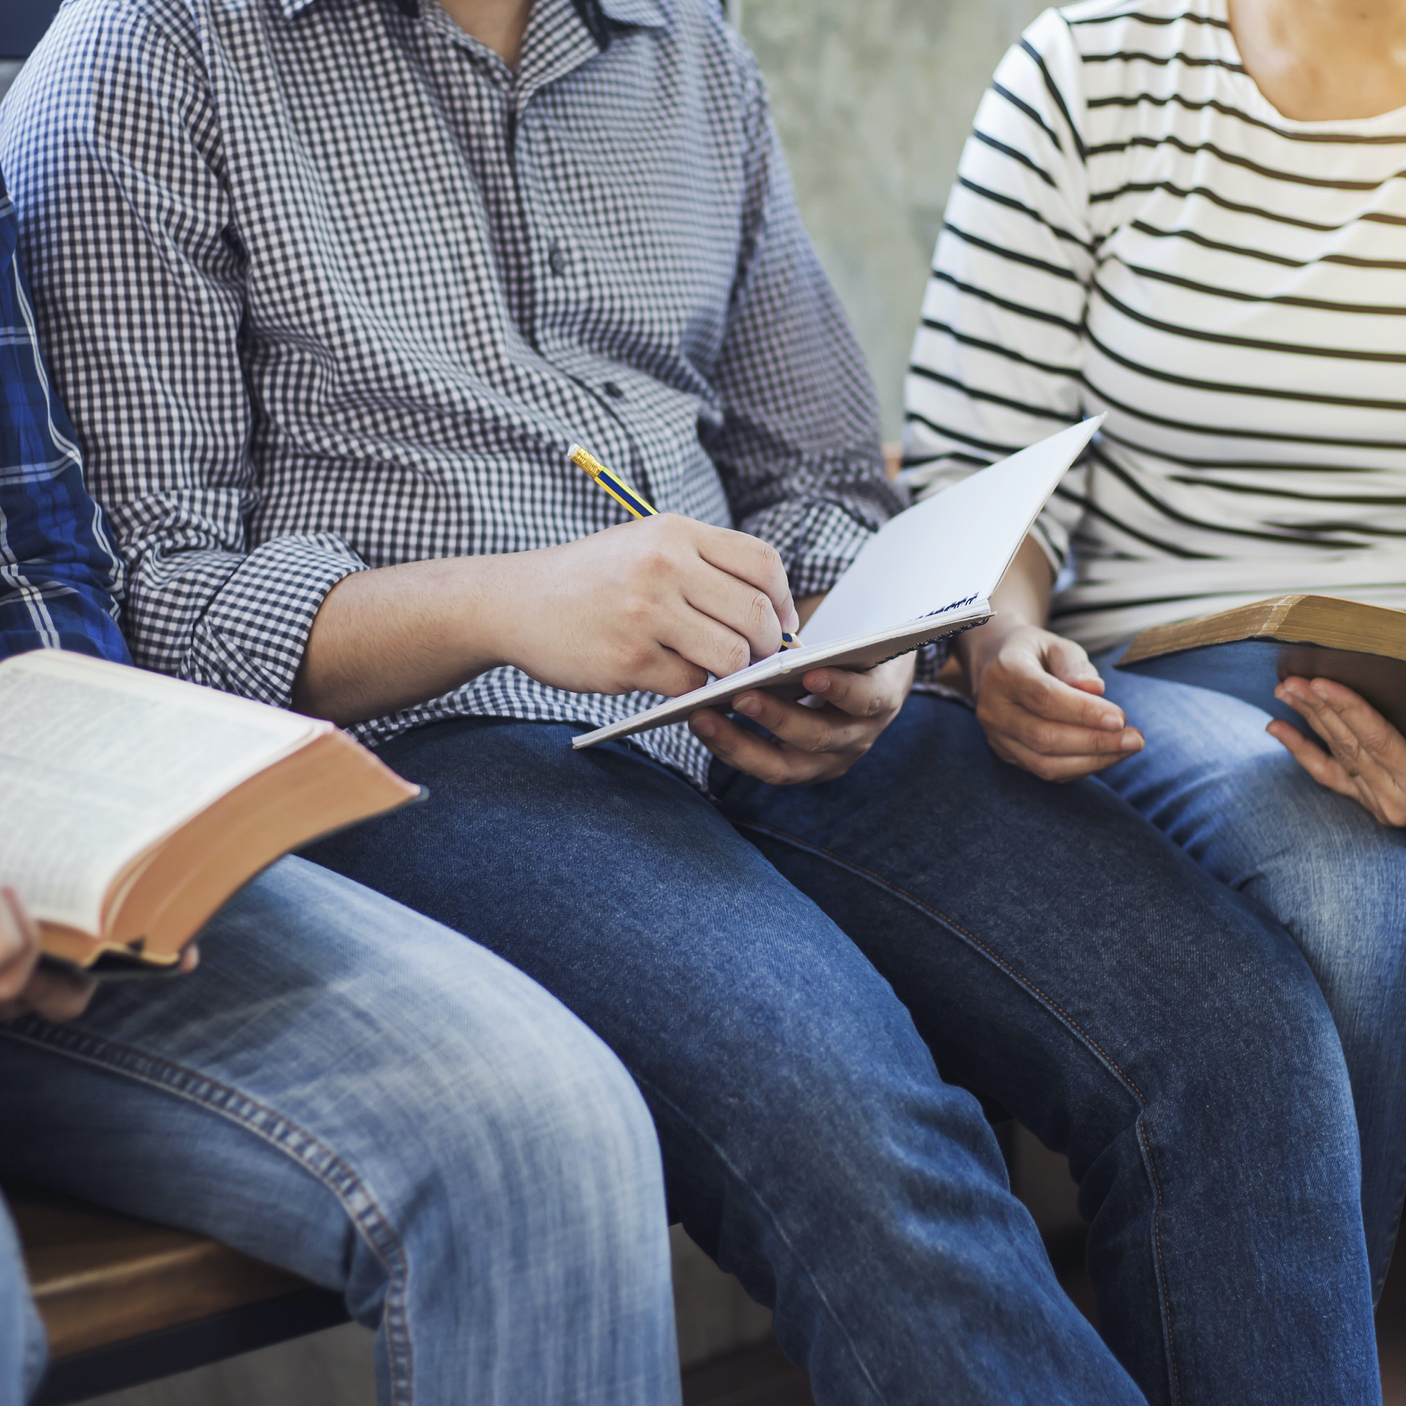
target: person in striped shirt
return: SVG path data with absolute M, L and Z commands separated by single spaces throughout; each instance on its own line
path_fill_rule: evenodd
M 1325 745 L 1245 704 L 1207 691 L 1121 674 L 1110 666 L 1138 630 L 1296 590 L 1406 608 L 1406 5 L 1285 0 L 1090 0 L 1042 15 L 1006 57 L 980 107 L 946 211 L 908 374 L 904 475 L 915 490 L 928 493 L 1087 414 L 1108 414 L 1086 458 L 1065 479 L 1000 591 L 998 620 L 957 645 L 986 735 L 998 756 L 1054 782 L 1095 773 L 1219 878 L 1264 905 L 1290 929 L 1329 999 L 1348 1060 L 1362 1143 L 1364 1211 L 1376 1294 L 1385 1280 L 1406 1180 L 1406 741 L 1354 693 L 1322 680 L 1285 680 L 1279 700 L 1305 717 Z

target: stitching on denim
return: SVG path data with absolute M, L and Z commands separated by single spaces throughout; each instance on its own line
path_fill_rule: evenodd
M 413 1396 L 413 1364 L 404 1299 L 409 1267 L 403 1243 L 364 1183 L 331 1149 L 298 1124 L 242 1092 L 201 1073 L 151 1053 L 68 1027 L 53 1026 L 31 1019 L 0 1032 L 0 1036 L 59 1053 L 181 1097 L 240 1126 L 289 1156 L 331 1190 L 374 1252 L 391 1270 L 388 1280 L 383 1316 L 392 1368 L 393 1400 L 399 1406 L 410 1406 Z
M 878 1401 L 883 1402 L 885 1398 L 847 1329 L 817 1280 L 814 1271 L 806 1263 L 787 1234 L 779 1218 L 768 1203 L 742 1174 L 719 1145 L 654 1084 L 632 1068 L 631 1075 L 642 1089 L 648 1089 L 661 1105 L 665 1105 L 709 1147 L 734 1180 L 760 1208 L 813 1287 L 819 1300 L 839 1331 Z
M 1145 1119 L 1139 1118 L 1137 1128 L 1138 1143 L 1153 1182 L 1156 1207 L 1153 1219 L 1153 1232 L 1157 1270 L 1159 1301 L 1166 1330 L 1167 1362 L 1171 1373 L 1174 1400 L 1181 1401 L 1179 1371 L 1176 1360 L 1171 1322 L 1170 1293 L 1161 1241 L 1160 1214 L 1163 1199 L 1160 1179 L 1146 1134 Z
M 1375 1307 L 1383 1292 L 1392 1257 L 1392 1252 L 1399 1235 L 1403 1211 L 1403 1202 L 1406 1202 L 1406 1163 L 1403 1163 L 1400 1176 L 1398 1180 L 1395 1199 L 1396 1211 L 1388 1237 L 1387 1251 L 1379 1277 L 1380 1282 L 1374 1281 L 1372 1288 L 1373 1306 Z
M 1019 973 L 1005 958 L 960 924 L 888 879 L 827 849 L 770 826 L 755 822 L 732 820 L 736 829 L 754 831 L 833 863 L 879 886 L 963 937 L 1067 1025 L 1135 1095 L 1142 1110 L 1137 1122 L 1137 1138 L 1153 1182 L 1154 1199 L 1153 1234 L 1158 1284 L 1174 1402 L 1182 1401 L 1176 1360 L 1168 1284 L 1160 1234 L 1162 1189 L 1145 1130 L 1150 1118 L 1146 1099 L 1132 1078 L 1109 1055 L 1055 1000 Z

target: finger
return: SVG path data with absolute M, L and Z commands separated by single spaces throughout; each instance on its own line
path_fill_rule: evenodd
M 27 985 L 39 954 L 38 933 L 12 887 L 0 888 L 0 1000 L 8 1001 L 17 998 Z
M 191 973 L 200 965 L 200 950 L 198 944 L 193 943 L 184 949 L 178 969 L 179 973 L 183 975 Z
M 982 680 L 979 698 L 991 692 L 1016 704 L 1035 715 L 1052 721 L 1087 728 L 1120 733 L 1126 725 L 1126 716 L 1121 708 L 1109 701 L 1072 686 L 1048 672 L 1039 657 L 1022 653 L 1012 655 L 1002 655 L 988 669 Z
M 1079 691 L 1101 696 L 1105 687 L 1104 682 L 1082 646 L 1062 636 L 1055 636 L 1045 648 L 1045 666 L 1051 675 Z
M 1118 763 L 1132 753 L 1099 754 L 1044 755 L 1008 738 L 996 737 L 990 739 L 991 746 L 1002 759 L 1018 766 L 1043 780 L 1062 783 L 1100 772 Z
M 664 646 L 653 640 L 641 641 L 633 654 L 624 661 L 614 692 L 623 693 L 638 690 L 675 698 L 707 683 L 707 670 L 686 659 L 675 650 Z
M 748 666 L 752 661 L 752 648 L 748 639 L 710 616 L 695 609 L 685 601 L 681 600 L 658 620 L 654 630 L 657 643 L 693 665 L 717 677 L 724 677 Z
M 1266 731 L 1284 746 L 1298 764 L 1317 782 L 1334 791 L 1351 799 L 1359 799 L 1359 792 L 1353 780 L 1339 761 L 1307 738 L 1289 722 L 1277 719 L 1267 724 Z
M 869 719 L 897 712 L 906 694 L 906 687 L 896 690 L 891 676 L 879 674 L 878 670 L 863 672 L 837 668 L 808 671 L 802 678 L 803 686 L 811 693 L 844 712 L 858 718 Z
M 1052 756 L 1104 756 L 1114 759 L 1142 749 L 1144 737 L 1137 728 L 1125 727 L 1115 731 L 1072 725 L 1042 717 L 1008 700 L 983 696 L 978 705 L 978 718 L 987 732 L 1007 737 L 1036 754 Z
M 712 710 L 701 710 L 689 719 L 690 730 L 702 740 L 712 753 L 727 764 L 768 784 L 785 785 L 803 784 L 821 779 L 835 769 L 834 754 L 800 752 L 759 737 Z
M 813 708 L 763 692 L 746 692 L 733 700 L 733 709 L 765 728 L 781 741 L 799 750 L 816 753 L 828 751 L 847 751 L 871 741 L 880 730 L 873 720 L 856 718 L 841 710 L 829 707 Z
M 1406 739 L 1357 693 L 1331 680 L 1317 679 L 1306 685 L 1297 678 L 1284 681 L 1283 690 L 1291 698 L 1300 695 L 1318 720 L 1318 730 L 1328 736 L 1333 753 L 1356 789 L 1356 798 L 1383 824 L 1395 827 L 1406 824 Z
M 690 607 L 746 640 L 749 646 L 749 660 L 769 657 L 781 648 L 782 625 L 770 597 L 758 587 L 718 569 L 705 561 L 699 561 L 688 573 L 683 585 L 684 598 Z
M 1311 699 L 1305 690 L 1293 686 L 1299 681 L 1285 680 L 1275 690 L 1275 696 L 1300 714 L 1308 724 L 1315 735 L 1321 739 L 1325 747 L 1331 747 L 1332 739 L 1320 714 L 1324 710 L 1321 701 Z
M 75 1018 L 85 1010 L 96 987 L 93 981 L 47 967 L 39 967 L 34 972 L 22 998 L 32 1010 L 52 1022 L 61 1023 Z
M 1406 764 L 1406 738 L 1360 695 L 1333 680 L 1318 678 L 1307 685 L 1308 694 L 1317 698 L 1342 720 L 1368 754 L 1398 770 Z
M 1389 784 L 1389 779 L 1379 761 L 1369 754 L 1352 728 L 1313 688 L 1296 679 L 1284 680 L 1275 693 L 1307 718 L 1316 733 L 1322 738 L 1353 781 L 1370 778 L 1366 784 Z
M 799 621 L 783 562 L 778 552 L 760 539 L 735 530 L 699 525 L 705 527 L 699 538 L 699 554 L 716 568 L 763 591 L 770 599 L 782 628 L 793 631 L 799 628 Z

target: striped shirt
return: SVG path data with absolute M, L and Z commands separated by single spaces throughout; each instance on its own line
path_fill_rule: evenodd
M 44 647 L 60 647 L 126 663 L 127 650 L 116 622 L 122 568 L 107 538 L 101 514 L 84 487 L 81 462 L 70 424 L 53 392 L 37 340 L 32 303 L 16 252 L 17 230 L 12 203 L 0 183 L 0 658 Z
M 42 338 L 81 441 L 92 489 L 108 513 L 130 571 L 124 619 L 138 664 L 284 706 L 323 597 L 349 572 L 419 559 L 528 550 L 574 540 L 627 518 L 566 456 L 578 440 L 665 510 L 752 532 L 780 551 L 797 596 L 826 590 L 901 499 L 883 475 L 876 401 L 860 352 L 802 228 L 759 71 L 713 0 L 535 0 L 516 71 L 466 34 L 430 0 L 70 0 L 0 106 L 0 155 L 12 185 Z M 606 725 L 657 699 L 565 693 L 500 667 L 440 698 L 352 729 L 371 744 L 445 718 L 476 714 Z M 710 754 L 682 725 L 649 734 L 638 744 L 702 785 Z
M 1145 627 L 1305 589 L 1406 608 L 1406 109 L 1363 120 L 1300 122 L 1281 117 L 1243 69 L 1221 0 L 1093 0 L 1041 15 L 1003 62 L 978 112 L 946 213 L 907 380 L 906 474 L 913 487 L 937 486 L 1088 415 L 1107 412 L 1105 428 L 1041 518 L 1039 534 L 1057 568 L 1073 560 L 1054 604 L 1055 627 L 1093 648 L 1111 644 Z

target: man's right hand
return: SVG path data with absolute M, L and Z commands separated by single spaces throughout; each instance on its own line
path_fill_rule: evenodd
M 32 1011 L 52 1021 L 59 1022 L 75 1018 L 86 1008 L 94 989 L 93 982 L 39 965 L 40 946 L 38 930 L 12 888 L 0 888 L 0 1021 L 10 1020 Z
M 799 620 L 779 553 L 756 537 L 669 514 L 619 525 L 560 546 L 498 558 L 501 610 L 496 629 L 501 657 L 541 682 L 575 692 L 617 694 L 640 690 L 676 697 L 706 683 L 708 674 L 727 675 L 781 648 L 781 631 L 799 629 Z
M 344 724 L 375 718 L 441 695 L 496 666 L 514 665 L 541 682 L 575 692 L 619 694 L 639 690 L 677 696 L 780 649 L 782 629 L 797 630 L 799 622 L 782 561 L 774 548 L 747 534 L 667 514 L 622 524 L 559 546 L 512 553 L 429 560 L 358 572 L 345 578 L 327 595 L 314 621 L 294 689 L 294 708 Z
M 996 755 L 1046 780 L 1064 783 L 1102 770 L 1144 747 L 1142 733 L 1127 724 L 1123 710 L 1101 697 L 1105 685 L 1081 646 L 1047 630 L 1022 622 L 996 633 L 997 620 L 965 636 L 965 661 L 981 724 Z

